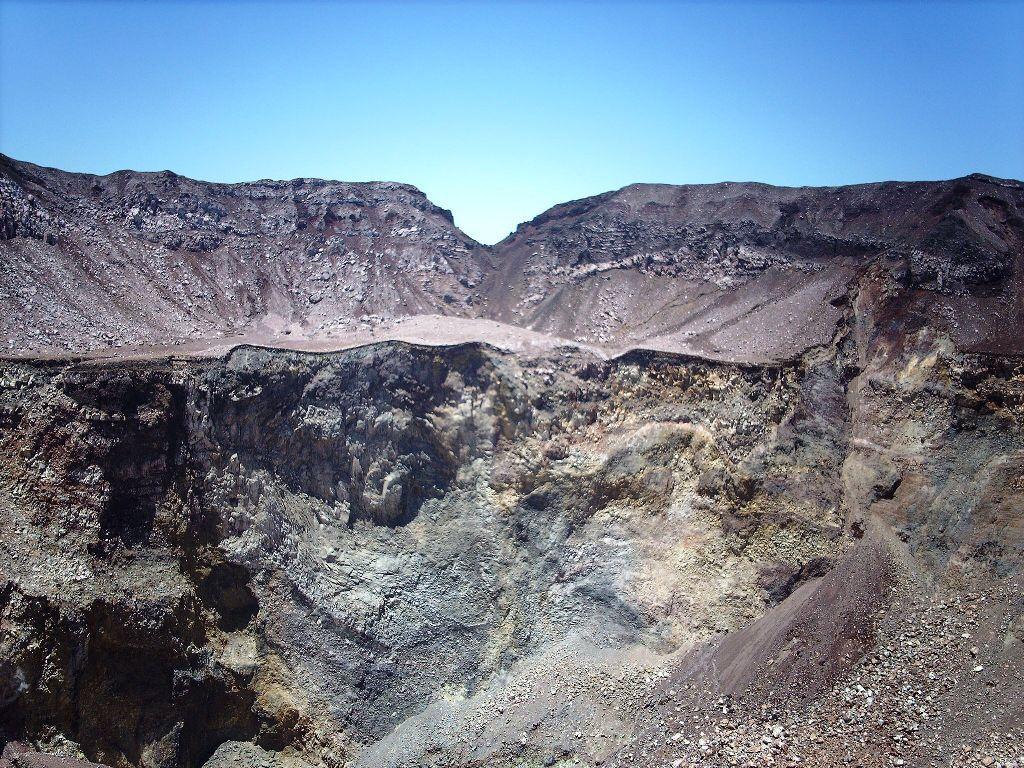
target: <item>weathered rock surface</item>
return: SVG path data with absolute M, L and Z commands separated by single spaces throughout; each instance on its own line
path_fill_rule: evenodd
M 235 335 L 248 329 L 272 336 L 303 329 L 310 335 L 341 331 L 362 319 L 447 312 L 453 306 L 468 316 L 474 315 L 472 287 L 481 279 L 473 252 L 480 248 L 454 228 L 450 213 L 432 204 L 413 186 L 390 183 L 353 184 L 306 179 L 223 185 L 193 181 L 170 173 L 120 172 L 102 177 L 66 173 L 0 157 L 0 233 L 5 266 L 0 282 L 1 331 L 9 350 L 80 350 L 137 344 L 162 344 Z
M 642 186 L 553 209 L 490 250 L 461 237 L 446 215 L 408 187 L 317 182 L 205 185 L 165 174 L 70 175 L 4 160 L 3 204 L 5 333 L 15 353 L 0 363 L 0 743 L 0 766 L 279 768 L 419 766 L 1018 765 L 1021 761 L 1024 514 L 1024 360 L 1021 356 L 1021 185 L 984 178 L 825 190 L 780 190 L 751 184 L 680 188 Z M 333 346 L 319 323 L 353 318 L 344 285 L 304 304 L 282 286 L 304 286 L 313 248 L 357 254 L 379 316 L 414 300 L 399 263 L 424 266 L 415 311 L 458 313 L 476 342 L 429 345 L 388 340 L 325 353 L 240 344 L 226 354 L 171 355 L 159 344 L 225 333 L 279 312 L 311 348 Z M 100 361 L 84 353 L 104 334 L 132 327 L 141 351 Z M 491 318 L 553 340 L 509 350 L 485 343 Z M 187 325 L 162 302 L 193 278 L 209 290 Z M 116 314 L 87 309 L 123 277 L 133 296 Z M 339 198 L 362 200 L 356 219 L 342 217 Z M 597 308 L 614 306 L 626 322 L 606 326 Z M 364 224 L 375 232 L 417 226 L 417 234 L 351 234 Z
M 695 186 L 639 185 L 556 207 L 526 224 L 495 248 L 498 271 L 488 280 L 489 309 L 497 318 L 615 348 L 639 346 L 734 360 L 784 359 L 828 342 L 842 316 L 848 289 L 873 268 L 889 271 L 903 286 L 905 322 L 922 322 L 951 335 L 963 348 L 1021 353 L 1020 259 L 1024 248 L 1024 184 L 976 175 L 946 182 L 884 183 L 831 188 L 782 188 L 756 184 L 724 184 Z
M 789 360 L 830 341 L 843 317 L 851 288 L 871 270 L 886 270 L 901 284 L 903 322 L 929 325 L 972 351 L 1021 354 L 1021 253 L 1024 248 L 1024 184 L 977 175 L 944 182 L 883 183 L 831 188 L 782 188 L 746 183 L 691 186 L 639 185 L 554 207 L 491 248 L 474 242 L 455 227 L 450 213 L 433 205 L 416 188 L 394 183 L 349 184 L 308 179 L 227 185 L 194 181 L 169 173 L 72 174 L 0 157 L 0 247 L 7 268 L 0 275 L 0 328 L 10 353 L 82 352 L 131 347 L 137 355 L 170 345 L 205 350 L 213 340 L 336 348 L 388 338 L 417 339 L 407 321 L 425 317 L 436 339 L 512 343 L 528 330 L 613 353 L 640 347 L 740 362 Z

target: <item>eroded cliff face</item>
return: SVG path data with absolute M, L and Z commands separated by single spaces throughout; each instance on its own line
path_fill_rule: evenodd
M 929 759 L 966 744 L 1009 759 L 1013 746 L 987 742 L 988 730 L 1008 728 L 1020 711 L 1020 612 L 1012 594 L 1020 569 L 1024 369 L 1019 360 L 965 353 L 931 329 L 895 336 L 875 294 L 887 285 L 880 277 L 850 296 L 842 330 L 826 344 L 787 364 L 735 365 L 646 351 L 606 361 L 572 348 L 532 358 L 476 344 L 438 348 L 389 343 L 324 355 L 242 347 L 222 359 L 103 363 L 6 363 L 0 379 L 0 544 L 3 566 L 0 708 L 4 738 L 114 766 L 289 765 L 333 766 L 658 764 L 657 760 L 777 759 L 801 754 L 819 764 Z M 887 642 L 918 607 L 947 622 L 927 635 L 936 659 L 902 658 L 903 688 L 875 684 L 878 700 L 933 719 L 911 730 L 895 715 L 863 739 L 864 697 L 841 694 L 873 669 L 887 682 Z M 971 708 L 983 695 L 997 723 Z M 923 687 L 957 681 L 931 696 Z

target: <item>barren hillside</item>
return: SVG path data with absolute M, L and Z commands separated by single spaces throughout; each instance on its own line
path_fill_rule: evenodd
M 0 279 L 3 331 L 9 353 L 23 354 L 238 343 L 286 344 L 321 349 L 363 343 L 371 330 L 379 338 L 423 338 L 434 327 L 439 339 L 514 342 L 522 329 L 615 353 L 640 347 L 739 361 L 785 360 L 831 340 L 857 281 L 874 267 L 890 271 L 906 291 L 906 314 L 950 334 L 961 346 L 979 351 L 1022 351 L 1015 325 L 1022 320 L 1018 263 L 1024 246 L 1024 185 L 981 176 L 943 182 L 887 183 L 835 188 L 780 188 L 757 184 L 687 186 L 641 185 L 557 206 L 491 248 L 477 244 L 454 227 L 452 217 L 410 186 L 391 183 L 350 184 L 307 179 L 232 185 L 203 183 L 166 173 L 120 172 L 102 177 L 65 173 L 3 158 L 0 162 L 1 243 L 7 267 Z

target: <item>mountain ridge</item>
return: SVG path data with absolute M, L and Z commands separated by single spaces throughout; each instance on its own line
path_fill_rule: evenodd
M 851 285 L 879 263 L 903 275 L 907 286 L 939 297 L 938 313 L 982 317 L 969 331 L 949 329 L 964 345 L 980 349 L 1014 347 L 1001 328 L 985 325 L 993 296 L 1019 306 L 1019 253 L 1024 244 L 1024 184 L 978 174 L 937 182 L 880 182 L 838 187 L 780 187 L 751 181 L 699 185 L 637 184 L 552 206 L 494 245 L 482 245 L 456 227 L 453 216 L 412 185 L 395 182 L 345 182 L 314 179 L 264 180 L 234 184 L 198 181 L 169 172 L 119 171 L 102 176 L 50 169 L 2 156 L 0 247 L 10 268 L 0 278 L 8 353 L 41 354 L 130 347 L 170 348 L 241 335 L 256 343 L 306 342 L 350 347 L 366 329 L 383 338 L 395 337 L 397 324 L 411 318 L 430 318 L 445 333 L 488 341 L 485 321 L 550 336 L 553 344 L 566 341 L 616 352 L 638 347 L 735 360 L 788 359 L 828 337 Z

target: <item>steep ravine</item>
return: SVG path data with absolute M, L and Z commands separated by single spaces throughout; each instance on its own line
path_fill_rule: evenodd
M 222 359 L 93 364 L 7 362 L 0 374 L 0 503 L 2 739 L 113 766 L 290 765 L 338 766 L 658 764 L 653 755 L 691 742 L 659 731 L 659 702 L 712 690 L 692 706 L 716 719 L 722 692 L 748 698 L 745 712 L 760 715 L 798 680 L 801 707 L 810 707 L 874 652 L 896 589 L 1004 588 L 1020 570 L 1023 369 L 1019 361 L 964 354 L 926 331 L 891 345 L 857 294 L 850 306 L 849 331 L 791 363 L 754 367 L 641 351 L 607 362 L 570 349 L 531 358 L 476 345 L 434 348 L 389 343 L 323 355 L 241 347 Z M 1019 711 L 1020 638 L 1011 632 L 999 647 L 1001 712 Z M 777 663 L 774 654 L 799 636 L 805 649 Z

